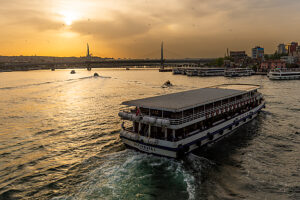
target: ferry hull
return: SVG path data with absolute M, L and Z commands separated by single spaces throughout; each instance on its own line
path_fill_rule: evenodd
M 124 130 L 121 131 L 120 137 L 124 144 L 129 147 L 143 152 L 171 158 L 177 158 L 182 157 L 186 154 L 200 147 L 209 146 L 230 135 L 238 129 L 238 128 L 254 119 L 265 105 L 264 101 L 263 103 L 249 111 L 224 122 L 208 129 L 194 134 L 184 139 L 174 142 L 167 141 L 154 139 L 150 139 L 146 137 L 131 133 L 130 131 Z

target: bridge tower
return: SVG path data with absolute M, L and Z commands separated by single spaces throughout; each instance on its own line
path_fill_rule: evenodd
M 161 65 L 160 69 L 163 70 L 164 70 L 164 62 L 163 49 L 163 41 L 161 44 Z

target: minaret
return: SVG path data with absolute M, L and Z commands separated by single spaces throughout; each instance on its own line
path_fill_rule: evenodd
M 89 48 L 89 44 L 87 42 L 87 53 L 86 57 L 89 58 L 90 56 Z

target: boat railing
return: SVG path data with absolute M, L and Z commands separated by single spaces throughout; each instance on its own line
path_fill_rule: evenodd
M 225 104 L 220 106 L 203 111 L 199 112 L 183 117 L 179 119 L 169 119 L 171 125 L 178 125 L 201 118 L 202 117 L 210 117 L 214 114 L 217 113 L 221 113 L 220 111 L 234 106 L 251 99 L 252 98 L 263 97 L 262 96 L 261 94 L 257 94 L 257 95 L 251 97 L 251 98 L 247 97 L 236 101 Z
M 300 72 L 300 68 L 278 68 L 270 70 L 270 72 Z
M 236 108 L 241 106 L 241 103 L 244 103 L 252 100 L 256 100 L 258 96 L 259 97 L 262 98 L 262 94 L 257 94 L 251 97 L 247 97 L 228 103 L 224 104 L 220 106 L 209 109 L 191 114 L 187 116 L 182 117 L 177 119 L 170 118 L 166 118 L 154 116 L 156 119 L 165 119 L 170 121 L 170 125 L 178 125 L 186 123 L 194 120 L 199 119 L 203 117 L 205 118 L 209 118 L 216 115 L 217 114 L 221 114 L 222 112 L 223 114 L 224 108 L 227 112 L 229 108 L 230 109 Z M 128 110 L 127 108 L 126 112 L 124 109 L 123 112 L 135 113 L 135 110 Z M 144 115 L 147 116 L 149 115 Z

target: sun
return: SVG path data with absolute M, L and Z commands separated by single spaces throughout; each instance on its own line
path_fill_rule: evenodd
M 63 19 L 64 23 L 68 26 L 72 25 L 72 23 L 78 19 L 79 19 L 79 14 L 77 12 L 68 10 L 64 10 L 66 11 L 63 11 L 60 13 Z

